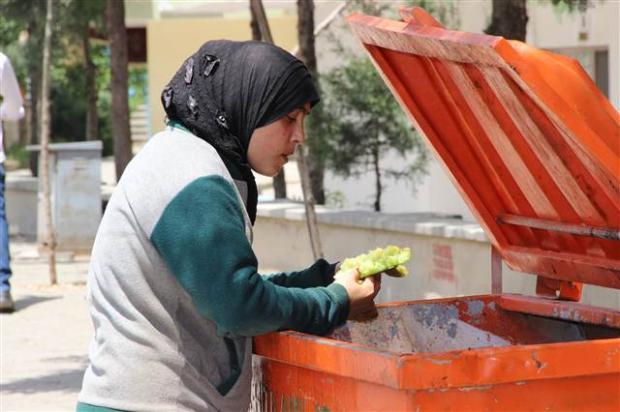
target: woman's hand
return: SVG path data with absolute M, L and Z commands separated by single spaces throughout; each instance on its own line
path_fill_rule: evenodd
M 381 287 L 381 274 L 360 279 L 359 273 L 356 268 L 350 270 L 337 272 L 334 278 L 334 282 L 343 286 L 347 291 L 350 303 L 349 318 L 351 320 L 366 318 L 371 314 L 376 314 L 374 299 L 379 292 Z

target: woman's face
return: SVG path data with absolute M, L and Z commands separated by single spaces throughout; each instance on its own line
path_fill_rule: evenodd
M 304 131 L 304 121 L 306 116 L 310 110 L 310 104 L 306 104 L 304 108 L 300 108 L 293 111 L 279 119 L 269 124 L 254 130 L 251 137 L 248 149 L 248 161 L 253 170 L 260 174 L 267 176 L 276 176 L 288 161 L 288 157 L 292 155 L 295 151 L 297 146 L 303 144 L 305 138 Z

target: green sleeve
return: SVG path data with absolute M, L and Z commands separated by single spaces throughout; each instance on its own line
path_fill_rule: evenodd
M 318 259 L 313 265 L 306 269 L 301 271 L 277 273 L 264 276 L 265 279 L 275 284 L 286 287 L 290 287 L 307 288 L 319 286 L 328 286 L 333 282 L 336 264 L 330 264 L 324 259 Z
M 275 282 L 266 280 L 257 271 L 257 260 L 246 236 L 241 206 L 232 185 L 220 176 L 207 176 L 195 180 L 178 193 L 166 207 L 151 235 L 151 240 L 173 274 L 191 297 L 199 312 L 216 323 L 220 334 L 231 334 L 241 336 L 254 336 L 277 330 L 289 329 L 316 334 L 325 334 L 346 321 L 349 305 L 347 293 L 343 286 L 334 284 L 324 287 L 301 288 L 280 286 Z
M 118 409 L 114 409 L 106 407 L 97 406 L 80 402 L 78 402 L 76 408 L 76 412 L 128 412 L 123 410 Z

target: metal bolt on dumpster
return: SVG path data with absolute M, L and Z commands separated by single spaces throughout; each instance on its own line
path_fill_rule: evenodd
M 491 410 L 620 411 L 620 312 L 579 303 L 583 283 L 620 289 L 620 116 L 577 63 L 570 59 L 498 37 L 447 30 L 420 8 L 401 9 L 402 22 L 356 14 L 349 17 L 351 28 L 363 44 L 390 89 L 439 159 L 493 243 L 490 295 L 380 304 L 378 319 L 363 323 L 349 322 L 326 338 L 293 332 L 279 332 L 255 338 L 252 409 L 270 411 L 298 410 L 309 411 Z M 515 270 L 537 276 L 536 297 L 501 293 L 501 260 Z

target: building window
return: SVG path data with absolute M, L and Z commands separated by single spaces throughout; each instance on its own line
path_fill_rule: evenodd
M 550 50 L 555 53 L 564 55 L 576 59 L 581 65 L 604 95 L 609 98 L 609 66 L 608 49 L 593 48 L 563 48 Z
M 594 54 L 594 78 L 595 82 L 598 87 L 607 98 L 609 98 L 609 65 L 608 50 L 597 50 Z

